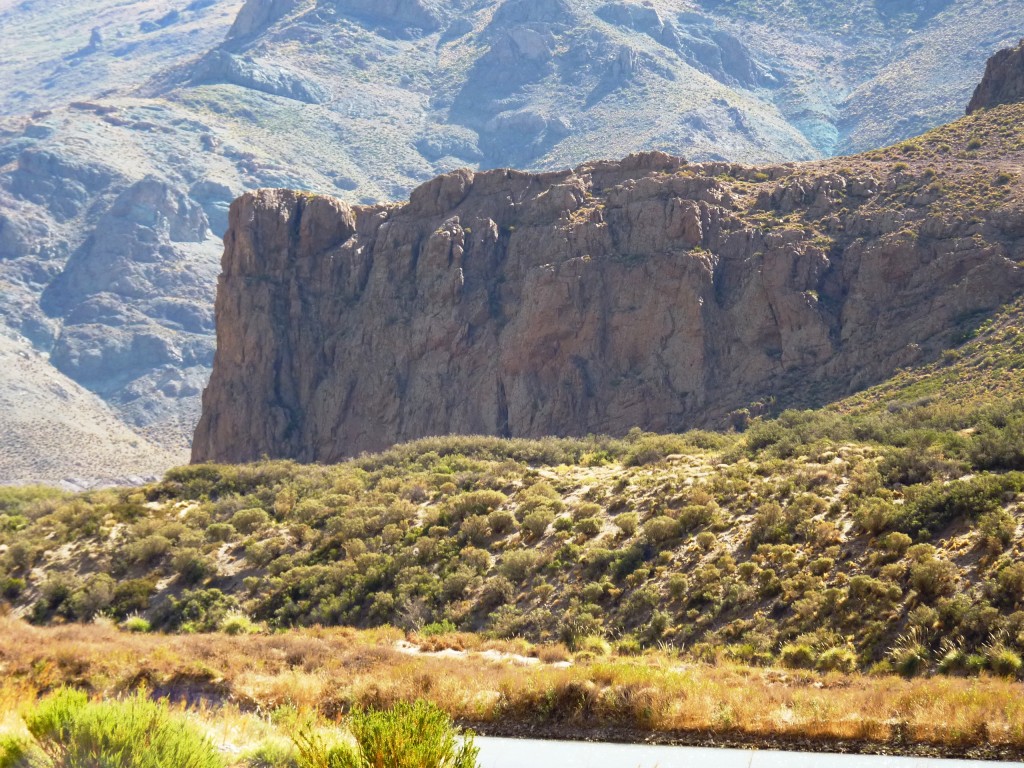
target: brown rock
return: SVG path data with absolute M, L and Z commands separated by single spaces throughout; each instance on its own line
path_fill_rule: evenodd
M 1001 50 L 988 60 L 983 80 L 977 87 L 966 111 L 969 115 L 980 109 L 987 109 L 1003 104 L 1009 104 L 1024 101 L 1024 39 L 1016 47 Z
M 846 171 L 814 165 L 763 172 L 724 164 L 693 165 L 653 152 L 543 176 L 505 170 L 449 173 L 417 189 L 408 205 L 351 208 L 340 201 L 272 189 L 248 194 L 233 204 L 217 303 L 218 351 L 193 449 L 193 460 L 244 461 L 265 455 L 327 462 L 432 433 L 478 433 L 514 436 L 622 434 L 635 425 L 658 432 L 727 424 L 730 412 L 767 397 L 794 404 L 814 404 L 881 380 L 900 366 L 933 357 L 948 343 L 960 318 L 998 307 L 1024 286 L 1024 272 L 1007 254 L 1019 252 L 1023 213 L 1009 208 L 981 225 L 958 224 L 926 204 L 913 207 L 913 178 L 905 173 L 893 184 L 883 164 Z M 830 230 L 828 238 L 792 221 L 792 215 Z M 899 207 L 881 195 L 905 195 Z

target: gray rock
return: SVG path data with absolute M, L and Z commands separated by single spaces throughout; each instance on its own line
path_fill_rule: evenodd
M 434 32 L 440 28 L 442 16 L 441 4 L 436 0 L 329 0 L 330 4 L 341 14 L 368 20 L 393 30 L 399 30 L 413 28 L 428 32 Z
M 300 0 L 246 0 L 227 35 L 228 40 L 241 40 L 250 38 L 264 31 L 272 24 L 290 13 L 300 5 Z
M 60 221 L 65 221 L 79 214 L 92 195 L 105 189 L 116 176 L 112 171 L 99 165 L 74 159 L 62 152 L 32 148 L 20 152 L 16 169 L 11 176 L 10 189 L 17 196 L 47 208 Z
M 324 89 L 304 76 L 283 69 L 231 54 L 223 50 L 215 50 L 199 61 L 192 70 L 191 81 L 194 85 L 220 83 L 231 84 L 278 96 L 312 104 L 323 103 L 328 97 Z

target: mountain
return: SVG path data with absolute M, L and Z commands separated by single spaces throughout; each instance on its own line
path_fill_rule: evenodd
M 0 7 L 8 55 L 0 66 L 0 186 L 0 314 L 4 336 L 53 368 L 44 376 L 94 393 L 96 407 L 160 452 L 185 460 L 214 353 L 213 294 L 229 204 L 238 194 L 260 187 L 293 187 L 364 204 L 403 198 L 422 181 L 455 168 L 506 166 L 552 170 L 639 150 L 664 150 L 696 160 L 779 163 L 868 148 L 918 133 L 950 118 L 966 102 L 991 51 L 1014 40 L 1021 2 L 789 2 L 578 2 L 523 0 L 438 3 L 431 0 L 271 0 L 114 3 L 110 0 L 46 3 L 29 1 Z M 37 480 L 59 481 L 79 471 L 53 464 L 49 447 L 65 434 L 56 426 L 18 448 Z M 66 407 L 41 378 L 35 387 L 48 411 Z M 96 466 L 95 480 L 123 477 L 116 463 Z M 149 472 L 167 466 L 155 457 Z
M 805 164 L 756 167 L 721 163 L 693 164 L 656 152 L 545 174 L 457 171 L 420 186 L 404 206 L 351 207 L 339 200 L 271 189 L 245 195 L 233 204 L 217 303 L 218 349 L 193 448 L 193 461 L 240 462 L 267 456 L 328 463 L 419 437 L 456 433 L 538 438 L 547 435 L 624 434 L 634 427 L 660 432 L 727 427 L 750 402 L 818 406 L 890 377 L 897 368 L 931 361 L 971 324 L 1009 301 L 1024 287 L 1024 152 L 1023 105 L 988 109 L 888 150 Z

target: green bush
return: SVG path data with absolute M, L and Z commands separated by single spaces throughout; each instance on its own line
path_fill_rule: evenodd
M 130 616 L 120 625 L 124 630 L 133 633 L 148 633 L 151 629 L 151 625 L 149 621 L 143 617 L 139 616 Z
M 783 646 L 780 653 L 780 659 L 783 665 L 792 669 L 810 669 L 814 667 L 817 661 L 817 654 L 811 645 L 800 643 L 793 643 Z
M 0 768 L 31 768 L 39 763 L 36 751 L 28 740 L 10 735 L 0 735 Z
M 582 518 L 575 523 L 575 531 L 586 538 L 591 538 L 595 536 L 601 531 L 603 523 L 600 517 L 591 517 L 589 518 Z
M 251 534 L 267 526 L 270 522 L 270 516 L 263 508 L 249 508 L 236 511 L 230 521 L 230 525 L 238 531 L 244 534 Z
M 181 716 L 173 715 L 165 704 L 150 701 L 141 693 L 122 701 L 90 702 L 86 694 L 75 690 L 62 689 L 44 699 L 24 715 L 25 723 L 39 750 L 48 758 L 46 763 L 53 768 L 174 768 L 223 768 L 223 762 L 214 745 Z
M 476 768 L 479 749 L 474 742 L 474 733 L 457 728 L 449 716 L 431 703 L 418 700 L 415 704 L 400 703 L 389 710 L 356 710 L 346 719 L 345 724 L 355 743 L 338 740 L 331 744 L 307 725 L 294 737 L 301 768 Z
M 220 623 L 218 629 L 228 635 L 247 635 L 256 634 L 261 631 L 261 627 L 244 614 L 238 613 L 233 613 L 227 615 Z
M 454 520 L 458 521 L 472 515 L 488 515 L 508 501 L 504 493 L 492 490 L 477 490 L 456 495 L 449 499 L 448 507 Z
M 915 536 L 919 531 L 938 532 L 954 520 L 960 518 L 976 519 L 1000 507 L 1004 501 L 1024 489 L 1024 473 L 1011 472 L 1004 475 L 979 475 L 966 480 L 958 480 L 948 483 L 938 482 L 925 486 L 914 494 L 904 513 L 895 525 L 896 529 Z
M 0 593 L 6 600 L 16 600 L 24 591 L 26 587 L 25 579 L 13 577 L 7 577 L 0 580 Z
M 504 510 L 496 510 L 488 514 L 488 523 L 493 533 L 499 535 L 509 533 L 515 530 L 516 524 L 515 516 L 511 512 Z
M 927 600 L 932 600 L 937 597 L 951 594 L 956 588 L 958 573 L 956 566 L 951 562 L 934 558 L 930 558 L 912 565 L 910 571 L 910 585 Z
M 446 619 L 439 622 L 428 623 L 419 630 L 419 634 L 426 637 L 453 633 L 457 631 L 457 626 L 449 620 Z
M 532 539 L 538 539 L 542 537 L 555 517 L 554 513 L 546 509 L 542 509 L 527 514 L 523 519 L 522 523 L 525 530 L 528 531 Z
M 856 671 L 858 666 L 856 654 L 848 648 L 838 647 L 828 649 L 822 652 L 818 658 L 816 665 L 816 669 L 823 672 L 836 671 L 850 674 Z
M 679 523 L 673 518 L 666 516 L 659 516 L 653 518 L 645 523 L 642 528 L 642 537 L 648 543 L 655 546 L 663 544 L 679 537 L 681 533 Z

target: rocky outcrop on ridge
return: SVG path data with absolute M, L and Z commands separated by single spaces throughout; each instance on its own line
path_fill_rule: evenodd
M 729 424 L 746 405 L 772 396 L 782 403 L 813 404 L 885 379 L 898 367 L 933 358 L 974 318 L 1005 303 L 1024 287 L 1024 207 L 1017 177 L 996 174 L 978 159 L 937 161 L 926 147 L 951 146 L 968 135 L 995 133 L 983 121 L 1017 121 L 1021 107 L 1003 108 L 927 136 L 913 165 L 899 160 L 909 148 L 823 163 L 755 168 L 721 163 L 693 164 L 657 152 L 546 174 L 456 171 L 422 185 L 403 206 L 352 207 L 336 199 L 280 190 L 263 190 L 243 196 L 232 207 L 217 301 L 218 349 L 193 448 L 193 460 L 246 461 L 265 455 L 327 462 L 432 433 L 480 433 L 510 436 L 621 434 L 635 426 L 660 432 Z M 993 154 L 1022 168 L 1012 137 L 990 143 Z M 977 216 L 978 185 L 986 183 L 985 215 Z
M 1016 47 L 1004 49 L 995 54 L 987 63 L 984 78 L 975 91 L 967 110 L 967 115 L 981 109 L 1004 104 L 1016 103 L 1024 100 L 1024 39 Z

